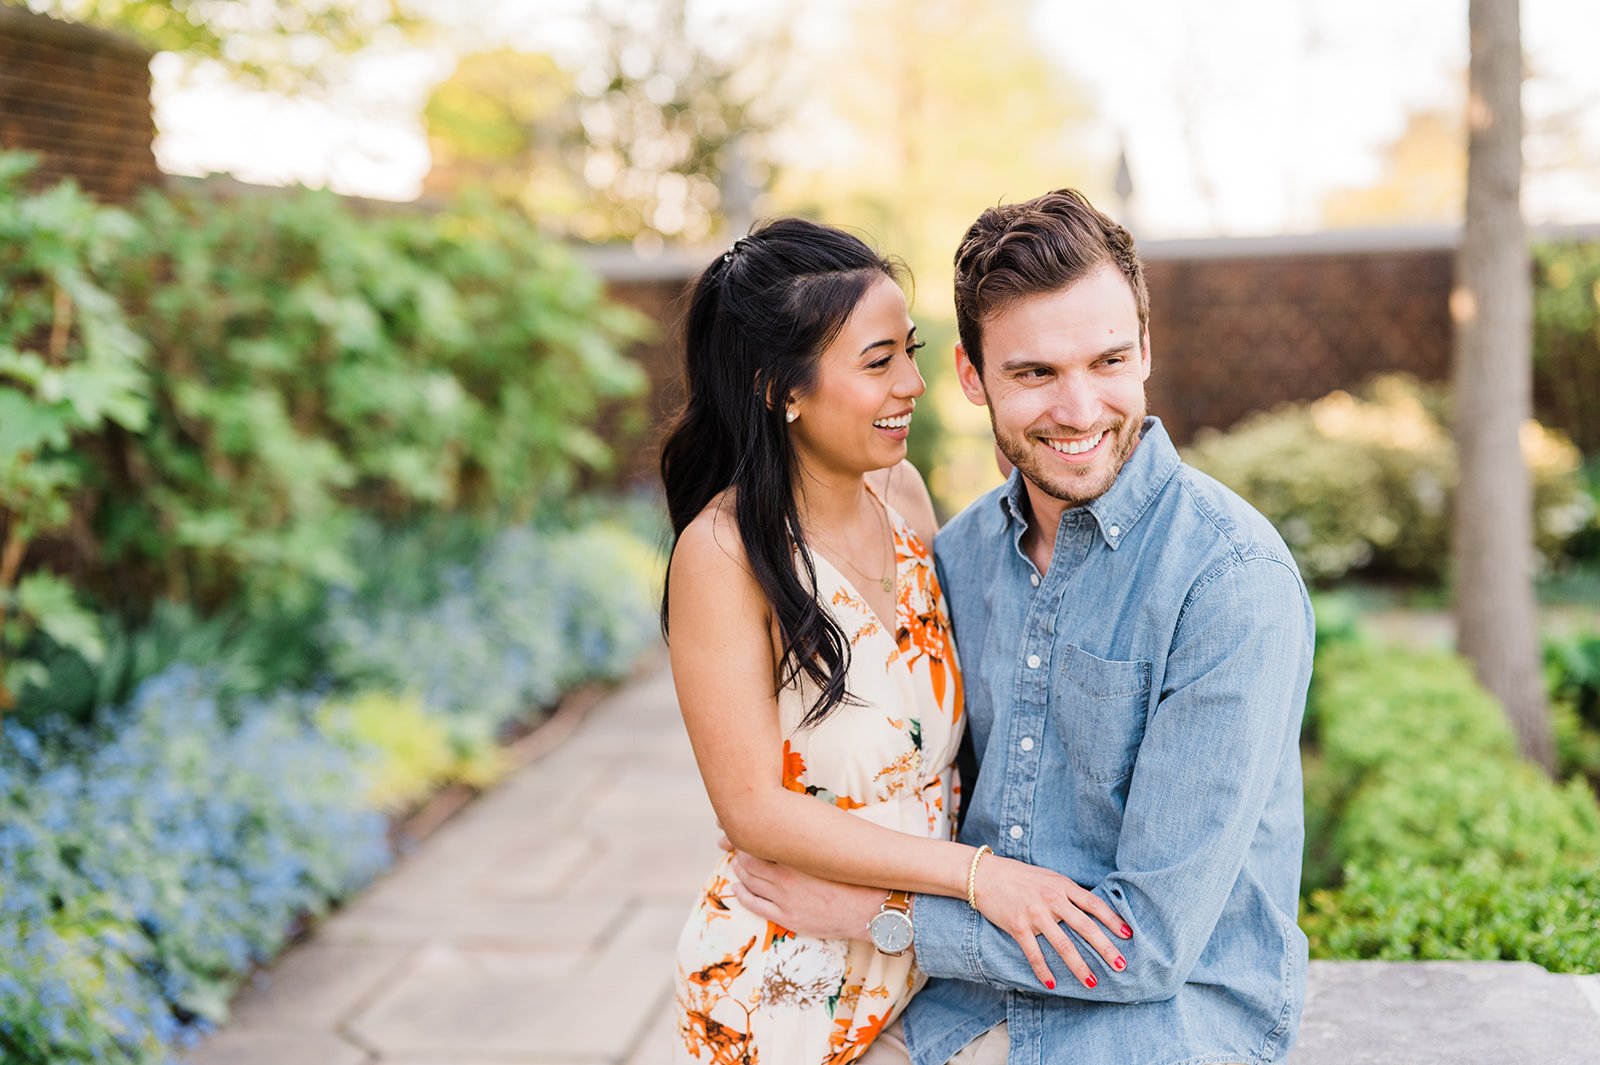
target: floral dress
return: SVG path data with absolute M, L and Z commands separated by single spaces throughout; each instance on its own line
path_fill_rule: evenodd
M 841 573 L 819 555 L 813 555 L 820 596 L 852 643 L 847 689 L 858 702 L 841 705 L 815 728 L 797 727 L 816 690 L 805 678 L 779 694 L 784 786 L 880 825 L 936 839 L 952 839 L 958 790 L 953 763 L 961 734 L 961 681 L 944 602 L 928 549 L 894 511 L 886 506 L 893 532 L 898 587 L 891 631 Z M 920 981 L 910 956 L 886 957 L 864 939 L 832 940 L 797 935 L 745 911 L 733 894 L 726 855 L 713 870 L 680 936 L 677 953 L 675 1061 L 736 1065 L 844 1065 L 861 1057 L 874 1037 L 896 1017 Z

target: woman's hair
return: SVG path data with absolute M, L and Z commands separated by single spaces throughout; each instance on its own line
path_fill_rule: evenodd
M 874 281 L 898 276 L 896 267 L 856 237 L 834 228 L 794 218 L 780 218 L 757 226 L 704 269 L 693 285 L 684 329 L 687 401 L 663 444 L 661 467 L 674 541 L 719 492 L 734 488 L 734 515 L 747 560 L 777 619 L 782 644 L 774 684 L 786 688 L 805 673 L 820 690 L 801 723 L 813 726 L 850 697 L 844 683 L 851 655 L 848 637 L 815 597 L 816 573 L 801 528 L 793 490 L 797 461 L 785 414 L 788 401 L 814 388 L 820 357 Z M 668 597 L 664 589 L 661 610 L 663 633 L 668 629 Z M 806 575 L 803 583 L 793 563 L 796 547 Z

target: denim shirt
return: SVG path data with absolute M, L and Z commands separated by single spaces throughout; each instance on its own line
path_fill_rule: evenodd
M 933 978 L 907 1009 L 905 1029 L 915 1065 L 941 1065 L 980 1033 L 1007 1019 L 1012 1063 L 1114 1065 L 1275 1061 L 1285 1056 L 1299 1027 L 1308 943 L 1295 923 L 1304 836 L 1298 738 L 1311 666 L 1314 621 L 1305 588 L 1283 540 L 1259 513 L 1214 480 L 1183 464 L 1158 419 L 1146 418 L 1141 441 L 1103 497 L 1063 514 L 1047 573 L 1040 575 L 1020 546 L 1029 515 L 1019 474 L 966 509 L 937 536 L 935 553 L 964 670 L 969 733 L 981 769 L 964 786 L 967 805 L 960 841 L 1061 872 L 1094 891 L 1132 926 L 1132 940 L 1113 939 L 1128 963 L 1116 973 L 1072 930 L 1066 930 L 1099 982 L 1086 989 L 1041 938 L 1057 987 L 1045 990 L 1013 939 L 957 898 L 918 894 L 913 909 L 917 963 Z

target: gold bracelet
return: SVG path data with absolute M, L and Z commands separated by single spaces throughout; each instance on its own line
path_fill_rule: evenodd
M 967 882 L 967 900 L 973 909 L 977 909 L 975 890 L 975 878 L 979 863 L 985 854 L 993 854 L 992 848 L 987 845 L 982 845 L 976 851 L 969 867 Z

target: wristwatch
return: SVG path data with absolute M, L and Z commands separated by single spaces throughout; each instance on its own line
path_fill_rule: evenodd
M 870 938 L 879 952 L 889 956 L 900 956 L 913 945 L 914 929 L 910 913 L 911 905 L 911 893 L 896 890 L 889 892 L 879 911 L 867 925 Z

